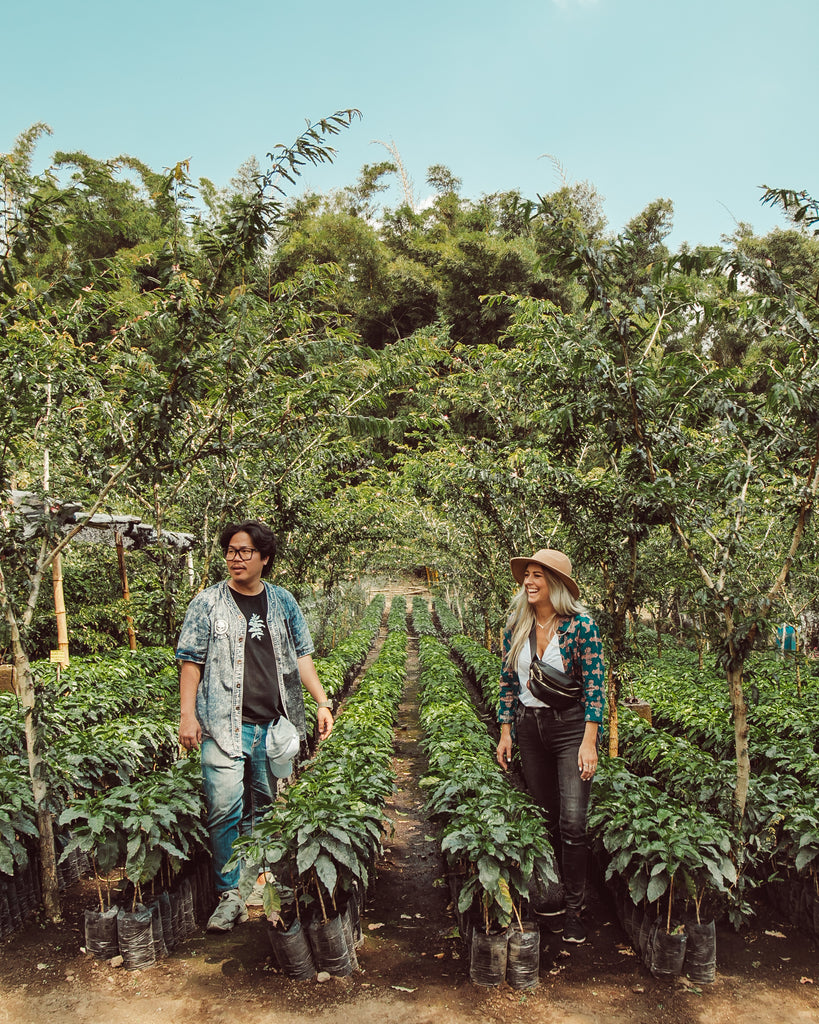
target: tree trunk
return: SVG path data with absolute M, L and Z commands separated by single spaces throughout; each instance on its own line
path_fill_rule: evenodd
M 39 834 L 39 844 L 43 901 L 47 916 L 54 923 L 62 920 L 56 862 L 56 852 L 52 816 L 48 806 L 47 784 L 42 775 L 43 762 L 39 752 L 38 728 L 34 715 L 35 693 L 34 679 L 28 659 L 22 647 L 18 633 L 13 629 L 12 639 L 15 669 L 17 674 L 19 693 L 25 716 L 25 732 L 29 769 L 36 811 Z
M 610 665 L 608 676 L 608 687 L 607 687 L 609 739 L 608 752 L 610 757 L 619 757 L 619 729 L 617 681 L 614 669 Z
M 662 624 L 669 611 L 664 596 L 660 596 L 658 600 L 657 613 L 657 618 L 655 624 L 657 657 L 662 658 L 663 653 Z
M 738 658 L 733 660 L 726 673 L 730 693 L 733 715 L 736 759 L 737 765 L 736 784 L 734 800 L 738 824 L 742 821 L 744 815 L 750 778 L 749 737 L 749 727 L 747 719 L 747 709 L 743 693 L 742 678 L 744 663 Z
M 56 866 L 56 856 L 52 817 L 48 807 L 48 793 L 47 782 L 43 775 L 43 760 L 40 754 L 39 732 L 35 716 L 35 685 L 30 663 L 24 648 L 18 619 L 9 597 L 0 560 L 0 609 L 8 627 L 18 695 L 24 710 L 24 725 L 30 777 L 39 833 L 43 901 L 48 917 L 55 922 L 62 921 Z M 42 551 L 32 578 L 27 610 L 33 613 L 44 569 Z

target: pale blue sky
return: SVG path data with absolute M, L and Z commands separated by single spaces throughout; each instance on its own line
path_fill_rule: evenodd
M 590 180 L 605 198 L 605 214 L 616 231 L 658 195 L 674 200 L 673 244 L 716 242 L 742 219 L 764 233 L 782 219 L 759 206 L 759 184 L 803 188 L 819 196 L 815 102 L 819 81 L 817 0 L 495 0 L 415 0 L 411 3 L 250 0 L 144 0 L 140 4 L 108 0 L 48 0 L 27 4 L 6 0 L 2 17 L 3 54 L 0 66 L 0 152 L 9 150 L 17 134 L 36 121 L 46 121 L 55 131 L 37 150 L 38 169 L 59 149 L 81 149 L 100 159 L 130 152 L 158 170 L 190 157 L 192 173 L 224 186 L 243 161 L 297 137 L 305 123 L 346 107 L 359 107 L 364 118 L 335 139 L 338 157 L 332 166 L 306 172 L 301 184 L 322 191 L 354 182 L 362 165 L 388 156 L 373 140 L 395 141 L 421 199 L 430 192 L 424 181 L 428 165 L 443 162 L 462 180 L 465 197 L 515 188 L 531 199 L 561 184 L 550 153 L 571 180 Z

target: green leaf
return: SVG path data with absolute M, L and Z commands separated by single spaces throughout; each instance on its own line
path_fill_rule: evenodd
M 335 890 L 337 879 L 337 869 L 331 858 L 322 853 L 316 858 L 315 865 L 316 872 L 321 882 L 331 895 Z
M 668 887 L 668 876 L 663 868 L 663 872 L 653 875 L 649 880 L 646 892 L 646 897 L 649 903 L 654 903 L 664 894 Z
M 272 914 L 280 912 L 282 906 L 280 893 L 275 885 L 267 880 L 264 886 L 262 895 L 263 907 L 266 917 L 270 918 Z
M 314 864 L 320 853 L 320 845 L 316 842 L 311 842 L 306 846 L 299 848 L 297 852 L 296 861 L 297 870 L 299 874 L 305 874 Z

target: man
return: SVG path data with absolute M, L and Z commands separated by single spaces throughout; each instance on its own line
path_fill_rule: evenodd
M 317 702 L 319 737 L 324 740 L 333 728 L 332 706 L 320 682 L 311 654 L 314 648 L 305 617 L 291 593 L 262 579 L 270 572 L 277 547 L 273 531 L 257 520 L 228 525 L 219 536 L 230 579 L 209 587 L 195 597 L 187 609 L 175 655 L 180 664 L 181 719 L 179 733 L 180 744 L 188 749 L 202 748 L 201 760 L 218 904 L 206 927 L 211 931 L 226 931 L 249 917 L 238 890 L 239 868 L 224 871 L 237 835 L 251 831 L 254 821 L 272 802 L 275 792 L 266 751 L 267 728 L 285 716 L 305 739 L 305 721 L 302 684 Z

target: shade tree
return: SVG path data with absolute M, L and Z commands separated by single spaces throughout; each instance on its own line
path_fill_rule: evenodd
M 672 542 L 683 550 L 700 579 L 702 602 L 719 631 L 719 658 L 725 672 L 733 710 L 737 764 L 735 799 L 739 818 L 744 812 L 750 766 L 742 670 L 764 624 L 779 600 L 796 553 L 807 537 L 819 476 L 819 455 L 813 398 L 819 366 L 812 315 L 786 281 L 737 252 L 684 255 L 655 266 L 650 283 L 636 292 L 618 282 L 613 253 L 578 244 L 575 234 L 564 265 L 576 272 L 586 288 L 592 328 L 583 339 L 566 333 L 559 365 L 564 371 L 565 418 L 591 428 L 601 453 L 618 461 L 629 500 L 643 502 L 657 525 L 666 524 Z M 749 387 L 741 367 L 732 372 L 717 368 L 693 349 L 659 353 L 661 340 L 671 332 L 680 332 L 706 314 L 705 290 L 691 286 L 691 273 L 705 281 L 717 274 L 725 279 L 734 317 L 752 333 L 763 328 L 780 339 L 783 358 L 768 367 L 770 386 L 764 395 Z M 737 288 L 738 280 L 769 282 L 773 298 Z
M 169 236 L 157 239 L 153 255 L 157 273 L 150 286 L 125 295 L 121 251 L 92 254 L 71 242 L 71 210 L 88 199 L 76 182 L 63 191 L 51 172 L 34 177 L 15 153 L 27 153 L 27 139 L 0 161 L 3 243 L 0 253 L 0 318 L 5 343 L 0 372 L 8 407 L 0 418 L 0 480 L 3 526 L 0 536 L 0 602 L 25 715 L 27 751 L 41 841 L 44 902 L 50 917 L 60 917 L 51 811 L 36 718 L 37 691 L 26 640 L 46 574 L 80 527 L 63 528 L 65 502 L 79 503 L 89 514 L 124 497 L 126 481 L 152 489 L 185 475 L 189 467 L 228 448 L 232 423 L 253 418 L 248 403 L 257 400 L 271 354 L 282 347 L 282 337 L 297 334 L 302 345 L 317 319 L 284 293 L 262 311 L 257 296 L 236 285 L 243 263 L 257 257 L 282 206 L 284 187 L 306 162 L 322 162 L 333 155 L 325 140 L 349 124 L 356 112 L 347 110 L 313 125 L 290 147 L 280 147 L 254 182 L 252 195 L 235 197 L 218 224 L 185 227 L 185 208 L 171 222 Z M 185 206 L 191 187 L 181 164 L 165 177 L 166 207 Z M 103 167 L 81 160 L 82 174 L 95 176 L 97 191 L 112 184 Z M 57 244 L 65 244 L 67 258 L 53 269 L 40 255 Z M 13 493 L 22 489 L 32 495 L 20 502 Z M 259 318 L 265 316 L 267 331 L 258 331 Z M 308 381 L 321 378 L 307 370 Z

